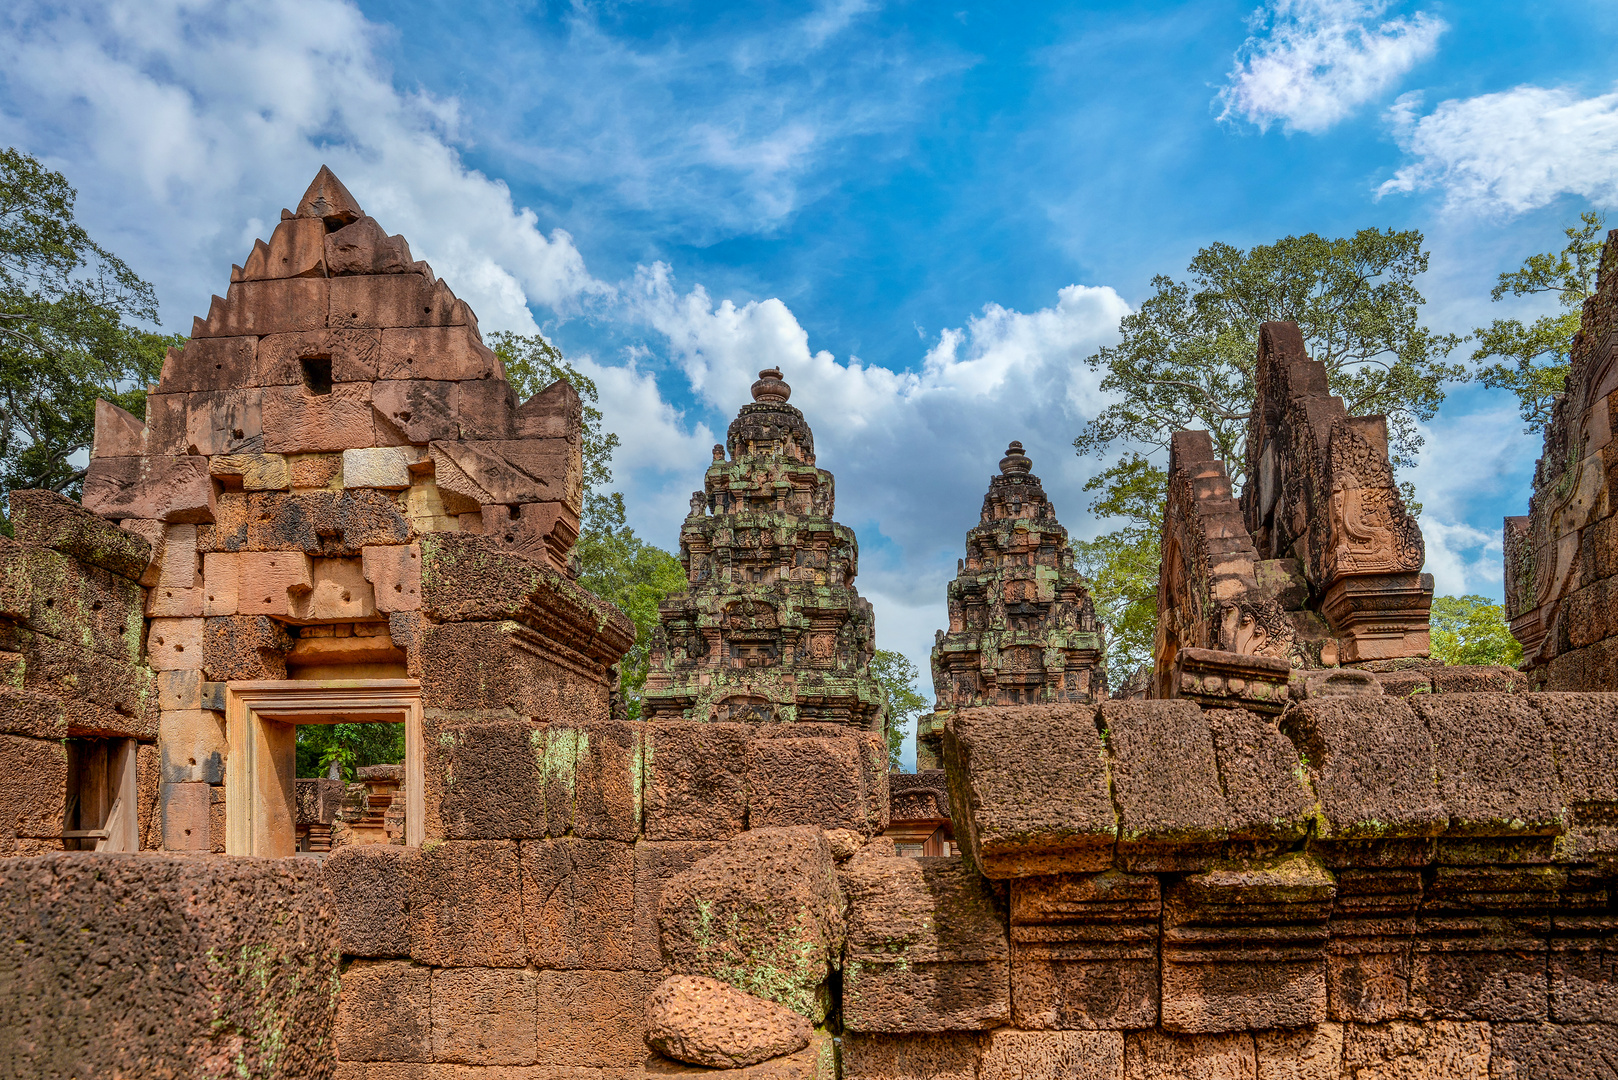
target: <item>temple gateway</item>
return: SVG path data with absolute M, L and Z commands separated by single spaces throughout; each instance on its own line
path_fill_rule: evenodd
M 1522 670 L 1432 662 L 1422 532 L 1393 484 L 1384 418 L 1349 415 L 1290 323 L 1262 328 L 1244 490 L 1235 491 L 1205 432 L 1179 432 L 1172 441 L 1152 668 L 1111 688 L 1101 666 L 1107 639 L 1062 527 L 1018 442 L 998 460 L 931 655 L 937 708 L 920 723 L 917 774 L 890 773 L 872 606 L 856 592 L 857 537 L 833 519 L 833 484 L 780 370 L 765 369 L 707 469 L 678 537 L 687 589 L 661 605 L 640 720 L 615 708 L 617 664 L 634 643 L 634 624 L 572 577 L 583 490 L 581 400 L 564 381 L 520 402 L 467 305 L 324 168 L 168 357 L 142 417 L 101 402 L 82 504 L 42 491 L 10 494 L 15 537 L 0 541 L 0 1075 L 12 1077 L 233 1077 L 368 1080 L 609 1080 L 677 1076 L 773 1080 L 1604 1077 L 1618 1058 L 1618 474 L 1611 447 L 1618 416 L 1618 232 L 1610 236 L 1527 509 L 1506 523 L 1507 606 L 1528 655 Z M 298 725 L 398 724 L 403 757 L 352 776 L 297 776 Z

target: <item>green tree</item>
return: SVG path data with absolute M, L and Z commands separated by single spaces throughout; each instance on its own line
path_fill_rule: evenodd
M 1502 605 L 1478 595 L 1434 597 L 1430 618 L 1432 658 L 1448 664 L 1493 664 L 1515 667 L 1522 661 L 1521 644 L 1511 635 Z
M 617 434 L 605 430 L 596 384 L 567 361 L 544 336 L 498 332 L 489 337 L 519 398 L 524 400 L 562 378 L 569 382 L 582 398 L 583 412 L 584 501 L 580 534 L 574 550 L 579 562 L 579 584 L 624 610 L 635 623 L 636 643 L 620 665 L 620 682 L 631 720 L 639 718 L 649 656 L 649 635 L 658 622 L 658 604 L 665 598 L 686 588 L 685 571 L 676 556 L 639 538 L 628 525 L 622 493 L 605 490 L 612 483 L 611 457 L 619 442 Z
M 1560 252 L 1530 255 L 1519 270 L 1502 273 L 1490 295 L 1495 302 L 1507 296 L 1555 295 L 1560 309 L 1556 314 L 1543 315 L 1526 325 L 1519 319 L 1496 319 L 1487 327 L 1473 330 L 1478 346 L 1472 354 L 1477 378 L 1487 387 L 1509 390 L 1517 397 L 1526 432 L 1537 433 L 1548 424 L 1555 398 L 1564 391 L 1573 338 L 1579 329 L 1582 304 L 1593 292 L 1603 244 L 1604 216 L 1589 210 L 1580 215 L 1581 226 L 1564 229 L 1567 243 Z
M 1086 483 L 1086 490 L 1103 492 L 1090 507 L 1100 517 L 1123 520 L 1121 528 L 1090 541 L 1074 542 L 1076 567 L 1085 575 L 1101 622 L 1107 627 L 1106 663 L 1111 687 L 1118 689 L 1141 664 L 1150 664 L 1157 622 L 1156 591 L 1159 573 L 1159 547 L 1164 506 L 1165 472 L 1138 454 L 1132 454 Z
M 1161 506 L 1166 494 L 1166 472 L 1151 459 L 1164 454 L 1174 431 L 1206 429 L 1238 490 L 1245 476 L 1245 436 L 1254 398 L 1254 372 L 1259 326 L 1269 320 L 1296 322 L 1312 357 L 1324 363 L 1332 392 L 1343 398 L 1350 414 L 1386 414 L 1395 464 L 1409 463 L 1421 445 L 1418 423 L 1432 418 L 1444 397 L 1443 384 L 1465 372 L 1444 360 L 1461 339 L 1434 333 L 1420 323 L 1421 294 L 1414 283 L 1429 263 L 1421 232 L 1366 228 L 1349 237 L 1293 236 L 1245 250 L 1220 242 L 1200 250 L 1190 263 L 1187 281 L 1160 275 L 1152 279 L 1153 294 L 1121 322 L 1122 341 L 1086 358 L 1091 369 L 1105 371 L 1100 388 L 1114 398 L 1073 441 L 1079 455 L 1127 451 L 1088 487 L 1099 492 L 1091 511 L 1123 520 L 1122 528 L 1082 545 L 1077 553 L 1092 580 L 1092 595 L 1115 623 L 1107 662 L 1114 681 L 1148 658 L 1155 608 Z
M 69 460 L 88 449 L 94 436 L 94 402 L 99 396 L 140 416 L 144 413 L 146 386 L 157 379 L 167 347 L 184 342 L 183 336 L 158 334 L 137 324 L 157 321 L 157 302 L 152 287 L 121 260 L 97 244 L 74 218 L 75 192 L 65 177 L 13 148 L 0 149 L 0 494 L 15 488 L 43 488 L 78 497 L 85 469 Z
M 889 769 L 899 770 L 906 729 L 913 719 L 928 709 L 928 703 L 916 686 L 920 675 L 915 665 L 905 656 L 897 651 L 876 649 L 870 663 L 870 673 L 884 688 L 888 697 L 889 710 L 887 732 Z
M 349 723 L 345 724 L 304 724 L 296 727 L 296 776 L 303 778 L 326 777 L 334 762 L 338 767 L 341 778 L 352 782 L 356 768 L 373 765 L 402 763 L 405 755 L 404 725 L 399 723 Z

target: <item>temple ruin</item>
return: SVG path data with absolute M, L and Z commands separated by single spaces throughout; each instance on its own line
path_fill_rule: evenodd
M 933 657 L 939 706 L 925 730 L 923 773 L 889 776 L 871 607 L 855 593 L 856 537 L 832 519 L 832 484 L 779 370 L 763 371 L 680 530 L 689 590 L 663 604 L 640 721 L 615 708 L 615 668 L 635 638 L 628 616 L 578 586 L 569 571 L 582 498 L 581 405 L 564 382 L 519 403 L 466 305 L 324 169 L 168 360 L 142 419 L 102 404 L 83 505 L 45 492 L 12 492 L 13 537 L 0 550 L 0 1075 L 485 1080 L 620 1080 L 652 1076 L 822 1080 L 1582 1078 L 1609 1075 L 1618 1056 L 1618 694 L 1612 691 L 1613 469 L 1612 237 L 1532 500 L 1506 549 L 1513 625 L 1530 652 L 1524 669 L 1447 667 L 1429 659 L 1422 535 L 1394 486 L 1382 419 L 1348 416 L 1288 323 L 1263 327 L 1244 489 L 1237 493 L 1205 433 L 1179 432 L 1172 442 L 1155 667 L 1135 698 L 1108 698 L 1094 609 L 1029 460 L 1013 443 L 972 530 Z M 348 783 L 293 775 L 297 724 L 402 723 L 406 756 Z

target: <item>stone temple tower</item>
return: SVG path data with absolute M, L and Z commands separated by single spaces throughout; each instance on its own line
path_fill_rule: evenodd
M 984 500 L 979 524 L 967 534 L 967 554 L 948 590 L 949 631 L 938 631 L 931 659 L 937 712 L 918 721 L 918 770 L 941 767 L 939 744 L 945 718 L 953 710 L 975 706 L 1093 701 L 1105 695 L 1105 670 L 1099 665 L 1102 644 L 1092 601 L 1076 569 L 1066 530 L 1059 522 L 1020 442 L 1012 441 Z
M 728 429 L 727 447 L 715 445 L 703 492 L 695 492 L 681 532 L 680 555 L 688 576 L 689 590 L 661 604 L 661 624 L 653 633 L 643 709 L 647 720 L 834 723 L 876 731 L 886 726 L 886 700 L 868 668 L 875 644 L 872 606 L 853 589 L 859 551 L 853 530 L 832 520 L 835 480 L 816 466 L 812 433 L 800 410 L 788 404 L 790 389 L 777 369 L 768 369 L 752 387 L 753 403 L 744 406 Z

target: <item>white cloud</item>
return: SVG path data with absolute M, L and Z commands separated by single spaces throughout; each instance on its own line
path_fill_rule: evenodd
M 1506 91 L 1441 103 L 1431 114 L 1417 117 L 1419 99 L 1413 94 L 1401 98 L 1390 112 L 1399 146 L 1414 159 L 1379 187 L 1379 195 L 1437 188 L 1446 191 L 1451 206 L 1472 206 L 1512 214 L 1539 208 L 1568 193 L 1602 205 L 1618 205 L 1618 91 L 1585 99 L 1568 90 L 1525 85 Z
M 566 231 L 543 232 L 533 211 L 516 207 L 505 184 L 467 167 L 459 156 L 459 110 L 456 101 L 400 92 L 375 54 L 383 31 L 342 0 L 248 0 L 223 6 L 196 0 L 149 0 L 138 5 L 90 4 L 51 10 L 40 4 L 15 5 L 0 20 L 0 60 L 5 92 L 0 127 L 12 141 L 62 170 L 82 189 L 81 208 L 99 236 L 129 237 L 152 254 L 136 268 L 161 284 L 167 325 L 187 327 L 187 314 L 206 312 L 208 292 L 224 290 L 227 264 L 244 260 L 254 237 L 267 237 L 278 205 L 300 193 L 322 163 L 329 164 L 383 227 L 402 234 L 481 313 L 485 326 L 532 330 L 529 303 L 565 309 L 608 289 L 591 277 Z
M 1443 21 L 1420 11 L 1409 17 L 1384 18 L 1391 0 L 1274 0 L 1253 13 L 1253 31 L 1236 53 L 1236 62 L 1217 98 L 1224 105 L 1219 119 L 1243 118 L 1264 129 L 1279 120 L 1286 131 L 1321 133 L 1391 87 L 1399 78 L 1435 52 L 1438 38 L 1447 27 Z
M 1503 578 L 1502 529 L 1486 531 L 1465 523 L 1445 521 L 1424 513 L 1420 522 L 1426 549 L 1425 571 L 1434 574 L 1436 595 L 1458 596 L 1476 593 L 1497 597 L 1501 596 Z

